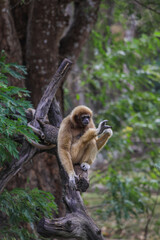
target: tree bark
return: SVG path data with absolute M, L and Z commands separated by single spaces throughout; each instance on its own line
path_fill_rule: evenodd
M 53 110 L 53 104 L 55 108 L 59 106 L 57 104 L 56 106 L 55 95 L 57 90 L 60 83 L 67 72 L 70 69 L 71 63 L 69 60 L 65 59 L 62 63 L 60 67 L 59 67 L 47 88 L 36 110 L 36 112 L 33 120 L 31 121 L 32 125 L 43 132 L 43 131 L 40 127 L 38 120 L 44 120 L 46 115 L 48 115 L 51 105 Z M 0 192 L 2 192 L 7 183 L 21 170 L 22 166 L 30 160 L 36 154 L 40 152 L 40 150 L 36 148 L 33 147 L 28 141 L 24 141 L 24 142 L 20 151 L 19 157 L 18 161 L 17 159 L 13 159 L 13 160 L 9 166 L 3 169 L 0 173 Z M 56 127 L 60 125 L 61 117 L 60 109 L 55 110 L 55 116 L 60 116 L 57 118 L 55 118 L 55 123 L 54 123 Z M 49 136 L 44 136 L 49 132 L 45 131 L 44 135 L 43 140 Z M 53 132 L 57 135 L 58 133 L 58 128 L 56 133 L 55 131 Z M 55 136 L 56 140 L 57 136 Z M 45 124 L 48 125 L 50 124 Z M 54 149 L 53 152 L 54 154 Z
M 0 3 L 0 47 L 0 51 L 4 49 L 7 59 L 8 62 L 15 62 L 19 64 L 22 64 L 22 53 L 21 48 L 17 34 L 15 27 L 13 18 L 11 14 L 9 3 L 9 0 L 1 0 Z M 16 84 L 15 85 L 20 87 L 24 87 L 24 82 L 23 80 L 19 81 L 17 78 L 17 80 L 13 79 L 10 75 L 9 80 L 10 84 L 12 85 Z
M 87 172 L 83 172 L 79 165 L 75 167 L 75 171 L 78 177 L 77 184 L 77 191 L 70 188 L 68 175 L 67 174 L 62 166 L 57 152 L 57 148 L 52 148 L 54 149 L 49 150 L 51 154 L 55 155 L 59 165 L 59 174 L 63 188 L 63 200 L 66 207 L 66 216 L 52 220 L 46 219 L 42 219 L 39 223 L 37 228 L 39 233 L 44 237 L 54 237 L 62 239 L 62 237 L 65 239 L 73 238 L 83 240 L 103 240 L 100 229 L 96 226 L 92 219 L 88 216 L 85 210 L 82 199 L 80 195 L 80 191 L 86 191 L 89 185 L 88 176 Z M 34 118 L 31 123 L 35 128 L 40 129 L 43 133 L 43 139 L 48 138 L 50 137 L 44 135 L 50 132 L 47 131 L 45 132 L 40 128 L 39 121 L 43 122 L 47 114 L 50 120 L 50 116 L 54 122 L 54 126 L 50 123 L 50 126 L 50 127 L 57 128 L 62 120 L 61 117 L 60 109 L 55 99 L 55 95 L 59 85 L 65 75 L 71 66 L 71 62 L 69 60 L 65 59 L 55 74 L 52 80 L 45 91 L 39 103 L 35 113 Z M 22 166 L 26 163 L 36 154 L 40 151 L 29 143 L 25 141 L 20 152 L 20 156 L 19 160 L 13 160 L 10 165 L 0 172 L 0 192 L 2 192 L 7 183 L 12 179 L 14 175 L 21 170 Z M 58 131 L 53 131 L 57 135 Z M 45 127 L 49 126 L 47 123 Z M 49 116 L 47 112 L 50 112 Z M 56 139 L 56 136 L 53 138 Z
M 59 51 L 62 58 L 66 57 L 70 59 L 74 62 L 75 62 L 78 57 L 80 53 L 80 51 L 88 38 L 91 31 L 96 21 L 99 8 L 100 0 L 91 0 L 93 1 L 87 0 L 82 0 L 84 1 L 79 0 L 75 0 L 74 3 L 74 14 L 72 23 L 68 31 L 65 36 L 64 36 L 60 42 L 60 47 Z
M 82 240 L 104 240 L 103 236 L 101 235 L 101 231 L 87 214 L 80 193 L 86 191 L 89 186 L 88 177 L 88 172 L 83 172 L 79 165 L 74 167 L 77 175 L 79 179 L 77 183 L 77 190 L 72 190 L 69 186 L 68 177 L 63 168 L 60 160 L 58 156 L 57 157 L 60 168 L 60 175 L 62 180 L 63 190 L 63 200 L 65 204 L 66 208 L 66 215 L 62 217 L 51 220 L 45 218 L 41 219 L 38 225 L 37 230 L 40 235 L 47 238 L 50 237 L 55 237 L 58 239 L 70 239 L 72 238 Z
M 10 62 L 16 62 L 27 66 L 28 74 L 25 81 L 25 85 L 31 92 L 31 100 L 34 106 L 37 106 L 41 97 L 47 86 L 51 78 L 55 72 L 59 63 L 65 56 L 75 61 L 78 57 L 84 44 L 88 37 L 96 20 L 100 0 L 86 0 L 82 1 L 62 0 L 45 0 L 47 1 L 37 0 L 25 1 L 23 5 L 21 1 L 13 0 L 2 0 L 0 4 L 0 10 L 2 14 L 0 14 L 0 49 L 5 49 Z M 62 196 L 61 181 L 59 175 L 59 168 L 55 156 L 49 153 L 45 152 L 34 157 L 33 161 L 28 165 L 23 167 L 7 186 L 10 189 L 17 187 L 25 188 L 27 185 L 31 188 L 37 187 L 46 191 L 50 191 L 56 197 L 56 201 L 59 207 L 60 216 L 63 212 L 64 208 L 62 202 Z M 56 95 L 63 113 L 64 108 L 63 99 L 63 80 Z M 52 114 L 55 104 L 54 99 L 49 111 L 50 121 L 54 122 L 55 115 Z M 23 82 L 14 80 L 13 85 L 24 86 Z M 70 7 L 70 3 L 74 3 L 75 7 L 74 8 Z M 71 9 L 69 13 L 67 8 Z

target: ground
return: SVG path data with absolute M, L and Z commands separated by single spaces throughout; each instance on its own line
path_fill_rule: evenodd
M 100 227 L 101 227 L 105 240 L 115 240 L 119 239 L 124 240 L 159 240 L 160 238 L 160 218 L 159 220 L 160 212 L 160 198 L 159 196 L 157 207 L 156 207 L 154 216 L 149 225 L 148 236 L 147 234 L 147 239 L 144 238 L 144 231 L 146 224 L 146 215 L 143 214 L 139 215 L 139 218 L 133 217 L 126 221 L 123 221 L 123 225 L 121 229 L 119 229 L 117 225 L 114 217 L 108 219 L 104 221 L 97 216 L 96 211 L 97 209 L 103 207 L 100 205 L 101 201 L 101 194 L 93 192 L 87 192 L 83 194 L 83 198 L 86 206 L 89 213 Z M 153 198 L 155 197 L 153 193 Z

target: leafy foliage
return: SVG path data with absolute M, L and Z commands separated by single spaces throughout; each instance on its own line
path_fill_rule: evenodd
M 14 141 L 13 137 L 19 134 L 25 135 L 30 138 L 36 139 L 36 137 L 27 125 L 27 121 L 25 115 L 25 109 L 31 107 L 31 104 L 24 99 L 29 95 L 29 91 L 16 87 L 12 86 L 8 86 L 7 76 L 9 75 L 20 80 L 25 77 L 21 74 L 26 74 L 26 69 L 22 66 L 17 65 L 12 63 L 12 64 L 5 62 L 5 56 L 2 51 L 0 58 L 0 100 L 1 104 L 0 111 L 0 153 L 1 151 L 0 160 L 1 167 L 5 161 L 11 161 L 12 157 L 17 158 L 18 156 L 18 149 L 17 151 L 18 144 Z
M 8 217 L 7 225 L 5 227 L 5 222 L 3 228 L 1 231 L 1 235 L 5 238 L 9 239 L 11 236 L 17 239 L 17 237 L 23 240 L 31 239 L 31 237 L 35 237 L 35 235 L 34 234 L 30 234 L 26 228 L 21 226 L 23 226 L 27 223 L 29 224 L 31 229 L 35 231 L 34 223 L 39 221 L 42 216 L 50 217 L 51 219 L 53 212 L 53 211 L 57 211 L 57 208 L 54 202 L 54 198 L 52 194 L 36 189 L 31 190 L 27 189 L 28 190 L 19 189 L 15 189 L 10 192 L 9 193 L 6 189 L 0 196 L 0 211 Z
M 145 17 L 145 13 L 149 14 L 150 10 L 147 7 L 140 10 L 135 3 L 131 4 L 131 1 L 114 1 L 113 6 L 107 6 L 102 0 L 102 8 L 100 20 L 95 31 L 93 31 L 91 41 L 93 45 L 94 55 L 92 61 L 84 65 L 82 86 L 85 92 L 86 100 L 95 110 L 97 117 L 97 122 L 103 119 L 108 119 L 113 128 L 114 134 L 107 145 L 108 153 L 107 157 L 109 164 L 109 168 L 103 178 L 98 174 L 100 181 L 106 188 L 107 193 L 104 197 L 102 202 L 104 207 L 98 211 L 101 217 L 108 218 L 114 214 L 118 225 L 121 221 L 139 213 L 152 214 L 151 207 L 153 203 L 150 198 L 153 192 L 159 193 L 159 175 L 160 177 L 159 166 L 160 162 L 159 155 L 159 144 L 160 134 L 159 130 L 160 124 L 160 99 L 159 95 L 160 91 L 160 61 L 159 57 L 160 41 L 160 34 L 157 17 L 154 18 L 155 22 L 154 26 L 150 32 L 148 28 L 152 23 Z M 131 16 L 136 21 L 135 32 L 135 36 L 130 39 L 125 38 L 125 33 L 131 23 Z M 110 7 L 112 8 L 113 15 L 108 19 L 103 16 Z M 118 28 L 118 33 L 112 30 L 115 23 Z M 112 23 L 109 27 L 103 28 L 109 20 Z M 146 26 L 141 25 L 143 21 L 146 21 Z M 140 3 L 146 4 L 147 0 Z M 152 12 L 154 17 L 156 13 Z
M 24 99 L 29 96 L 29 92 L 25 89 L 20 88 L 8 85 L 7 77 L 9 75 L 20 80 L 25 77 L 21 74 L 26 74 L 26 69 L 22 66 L 15 64 L 6 63 L 3 51 L 0 57 L 0 103 L 1 101 L 0 113 L 0 166 L 4 167 L 3 165 L 10 161 L 12 158 L 18 158 L 18 144 L 14 141 L 14 137 L 18 135 L 24 135 L 29 138 L 37 140 L 37 138 L 29 127 L 27 127 L 27 122 L 25 114 L 25 109 L 31 107 L 31 103 Z M 39 238 L 36 234 L 36 230 L 34 224 L 35 222 L 39 221 L 42 216 L 52 217 L 53 212 L 57 212 L 57 208 L 52 194 L 36 189 L 29 190 L 29 189 L 15 189 L 10 192 L 6 190 L 0 195 L 0 210 L 3 222 L 1 224 L 0 238 L 5 240 L 10 239 L 14 240 L 16 239 L 25 240 L 29 240 L 34 238 L 38 239 Z
M 126 220 L 134 215 L 136 217 L 139 213 L 143 213 L 145 208 L 145 204 L 143 201 L 143 197 L 139 190 L 139 188 L 136 184 L 136 180 L 135 182 L 132 178 L 125 177 L 125 178 L 119 174 L 119 175 L 116 174 L 118 173 L 111 168 L 106 172 L 108 172 L 108 176 L 107 176 L 102 179 L 103 184 L 105 185 L 107 189 L 107 193 L 103 196 L 103 201 L 102 203 L 104 207 L 102 209 L 98 209 L 97 212 L 100 217 L 104 219 L 108 218 L 114 215 L 116 218 L 117 223 L 120 225 L 122 217 Z

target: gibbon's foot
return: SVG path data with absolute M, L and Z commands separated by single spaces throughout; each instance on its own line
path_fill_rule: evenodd
M 105 124 L 109 121 L 107 120 L 103 120 L 103 121 L 99 123 L 99 125 L 97 129 L 97 135 L 101 135 L 104 131 L 105 130 L 111 128 L 111 126 Z
M 82 170 L 85 171 L 89 170 L 90 169 L 90 165 L 87 163 L 81 163 L 81 165 L 80 165 Z
M 113 132 L 111 128 L 108 128 L 104 130 L 103 133 L 103 134 L 106 133 L 109 135 L 110 138 L 113 134 Z
M 74 175 L 70 175 L 69 178 L 69 186 L 72 190 L 76 190 L 77 189 L 76 185 L 76 181 L 78 178 L 78 177 L 75 173 Z

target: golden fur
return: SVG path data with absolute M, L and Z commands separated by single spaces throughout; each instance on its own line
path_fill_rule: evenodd
M 75 108 L 73 110 L 66 118 L 64 118 L 60 126 L 60 129 L 58 135 L 58 152 L 63 166 L 67 173 L 72 180 L 75 175 L 73 165 L 78 163 L 83 164 L 81 163 L 86 163 L 90 165 L 92 164 L 95 158 L 98 151 L 103 148 L 109 138 L 112 134 L 111 130 L 104 132 L 101 136 L 97 137 L 98 133 L 93 121 L 92 118 L 93 112 L 87 107 L 82 105 Z M 81 126 L 77 120 L 82 114 L 86 114 L 90 116 L 90 123 L 86 126 Z

